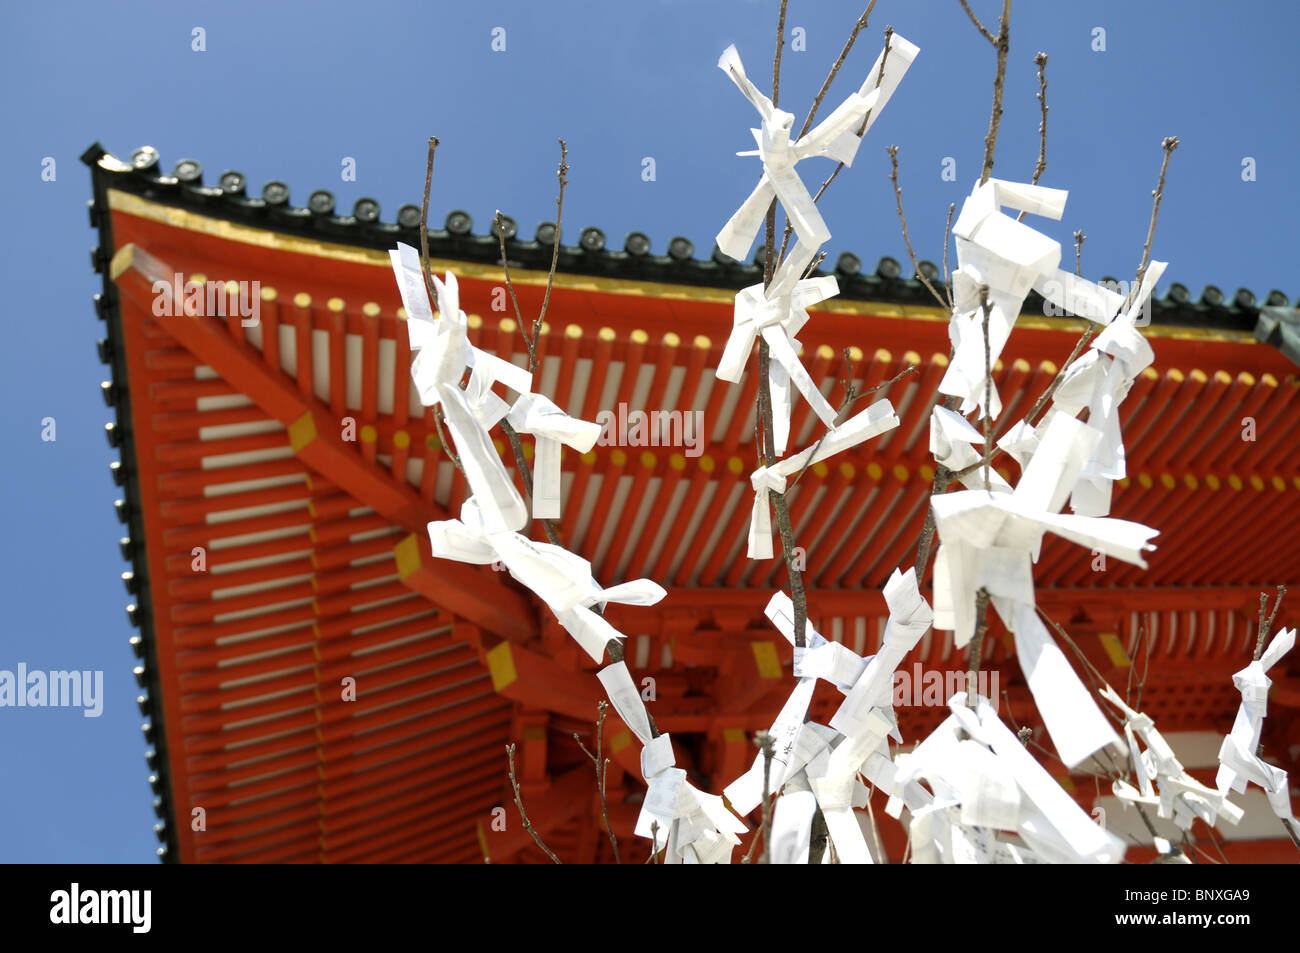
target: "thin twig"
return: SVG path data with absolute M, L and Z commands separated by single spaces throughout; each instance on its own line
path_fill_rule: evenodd
M 808 859 L 807 864 L 812 865 L 820 865 L 825 854 L 829 840 L 829 834 L 824 815 L 819 804 L 815 809 L 810 829 L 810 839 Z
M 574 731 L 573 736 L 582 750 L 592 761 L 595 767 L 604 823 L 609 836 L 617 864 L 621 864 L 617 839 L 609 820 L 606 791 L 605 770 L 608 766 L 610 759 L 603 759 L 602 744 L 603 727 L 609 706 L 606 701 L 602 700 L 597 703 L 598 718 L 596 725 L 596 754 L 592 754 L 582 742 L 578 734 Z
M 432 281 L 428 249 L 428 230 L 427 225 L 429 200 L 432 174 L 436 149 L 439 144 L 438 138 L 431 136 L 429 140 L 427 159 L 426 176 L 421 215 L 420 236 L 421 265 L 427 291 L 431 299 L 436 300 L 434 288 Z
M 1034 424 L 1035 418 L 1047 407 L 1055 393 L 1063 381 L 1067 370 L 1079 356 L 1095 334 L 1100 330 L 1101 326 L 1085 318 L 1086 324 L 1084 330 L 1075 344 L 1071 353 L 1049 386 L 1038 399 L 1025 419 L 1030 425 Z
M 911 244 L 907 225 L 902 205 L 901 194 L 898 178 L 898 147 L 894 144 L 886 148 L 891 160 L 891 168 L 890 179 L 893 184 L 896 197 L 897 212 L 902 226 L 902 232 L 909 258 L 912 264 L 914 272 L 923 285 L 937 301 L 940 307 L 948 307 L 948 303 L 937 291 L 926 276 L 921 271 Z
M 443 430 L 442 422 L 443 418 L 441 405 L 433 407 L 433 414 L 436 428 L 443 448 L 456 469 L 464 473 L 464 469 L 458 455 L 449 443 Z
M 917 546 L 915 562 L 916 579 L 919 586 L 923 583 L 931 552 L 936 525 L 932 506 L 927 505 L 927 514 Z M 931 496 L 938 496 L 946 493 L 956 474 L 946 466 L 940 464 L 936 467 Z
M 530 369 L 536 358 L 535 342 L 529 334 L 522 316 L 521 310 L 511 278 L 505 245 L 504 224 L 502 213 L 497 209 L 494 222 L 499 240 L 501 259 L 506 285 L 512 300 L 520 333 L 528 350 Z
M 968 5 L 967 0 L 960 0 L 961 5 L 973 23 L 982 35 L 992 44 L 996 45 L 997 41 L 993 34 L 980 22 Z
M 1213 826 L 1207 824 L 1207 829 L 1209 833 L 1209 839 L 1218 853 L 1224 864 L 1230 863 L 1223 850 L 1218 836 Z
M 948 268 L 948 255 L 952 221 L 955 209 L 955 203 L 950 203 L 945 226 L 942 263 L 945 286 L 946 307 L 951 311 L 953 307 L 953 302 L 951 290 L 951 274 Z
M 1075 243 L 1076 257 L 1076 276 L 1081 277 L 1081 248 L 1083 243 L 1086 239 L 1085 233 L 1081 230 L 1076 230 L 1073 235 Z
M 963 8 L 977 28 L 997 49 L 997 66 L 989 131 L 985 141 L 985 152 L 980 183 L 985 183 L 991 175 L 995 147 L 1002 110 L 1002 99 L 1005 82 L 1005 67 L 1009 44 L 1010 0 L 1004 0 L 998 36 L 994 37 L 973 14 L 965 0 L 961 0 Z M 924 580 L 936 530 L 933 508 L 927 507 L 926 519 L 918 542 L 915 569 L 919 586 Z M 957 474 L 940 464 L 936 469 L 931 496 L 945 493 Z M 957 399 L 949 396 L 944 402 L 945 407 L 956 408 Z M 959 475 L 972 471 L 980 464 L 974 464 Z
M 516 778 L 514 757 L 515 751 L 515 744 L 506 745 L 509 765 L 509 777 L 514 793 L 515 803 L 520 814 L 524 828 L 530 835 L 539 848 L 556 864 L 562 863 L 551 849 L 547 847 L 532 826 L 526 814 L 522 800 L 519 784 Z
M 1047 54 L 1039 51 L 1034 58 L 1037 65 L 1040 88 L 1037 97 L 1040 103 L 1041 112 L 1040 133 L 1040 150 L 1031 184 L 1037 185 L 1042 174 L 1045 170 L 1047 165 L 1045 156 L 1047 137 L 1047 117 L 1048 107 L 1045 99 L 1047 84 L 1045 77 L 1045 67 L 1048 60 Z M 1026 211 L 1021 211 L 1016 221 L 1023 221 Z
M 761 749 L 764 761 L 763 800 L 762 819 L 763 852 L 760 856 L 759 864 L 770 864 L 770 838 L 772 814 L 772 806 L 770 796 L 770 775 L 773 752 L 773 738 L 769 732 L 764 731 L 758 733 L 755 738 L 755 742 Z
M 909 363 L 904 369 L 890 379 L 858 393 L 851 381 L 851 367 L 850 371 L 850 380 L 845 382 L 845 397 L 837 411 L 836 418 L 836 427 L 843 423 L 845 410 L 853 404 L 879 390 L 889 386 L 906 376 L 917 371 L 919 366 Z M 789 484 L 785 492 L 790 493 L 794 488 L 807 470 L 812 466 L 811 462 L 804 466 Z M 830 430 L 822 435 L 814 446 L 813 452 L 809 457 L 810 462 L 815 457 L 825 439 L 830 435 Z
M 1074 652 L 1077 658 L 1082 662 L 1095 694 L 1100 695 L 1102 690 L 1101 686 L 1105 679 L 1070 636 L 1066 630 L 1047 615 L 1040 606 L 1036 609 L 1042 617 L 1060 636 Z M 1107 708 L 1102 708 L 1121 728 L 1124 723 L 1118 716 Z
M 1141 701 L 1146 682 L 1149 675 L 1151 658 L 1154 642 L 1150 635 L 1148 629 L 1148 636 L 1146 640 L 1144 658 L 1143 671 L 1138 681 L 1135 702 L 1133 707 L 1138 711 L 1141 707 Z
M 788 504 L 783 494 L 772 494 L 772 504 L 783 548 L 783 555 L 790 581 L 791 595 L 794 608 L 795 647 L 804 647 L 807 608 L 801 572 L 798 568 Z M 766 340 L 760 338 L 758 352 L 759 393 L 758 398 L 758 418 L 762 440 L 759 449 L 760 466 L 769 466 L 775 451 L 774 426 L 769 374 L 770 352 Z M 764 288 L 769 287 L 776 267 L 775 254 L 776 202 L 773 198 L 765 219 L 764 260 Z M 787 0 L 782 0 L 778 26 L 777 48 L 774 60 L 772 100 L 775 107 L 779 94 L 779 68 L 784 39 L 784 28 Z
M 433 282 L 428 246 L 428 210 L 435 153 L 439 143 L 438 137 L 430 136 L 428 147 L 426 173 L 421 211 L 420 236 L 420 258 L 422 275 L 424 279 L 426 290 L 431 302 L 436 302 L 436 294 Z M 434 407 L 435 425 L 443 448 L 454 466 L 463 473 L 464 470 L 458 455 L 448 442 L 443 431 L 441 407 Z
M 877 75 L 875 88 L 879 88 L 883 80 L 884 69 L 889 57 L 893 32 L 892 26 L 887 26 L 885 32 L 885 45 Z M 842 160 L 836 166 L 828 178 L 824 181 L 812 200 L 815 205 L 845 166 Z M 783 236 L 778 262 L 784 259 L 790 238 L 794 226 L 787 220 Z M 862 138 L 869 123 L 872 110 L 868 109 L 864 116 L 857 133 L 858 139 Z M 806 131 L 815 112 L 815 107 L 805 124 Z M 867 13 L 871 12 L 869 7 Z
M 1260 658 L 1266 636 L 1266 631 L 1265 622 L 1268 605 L 1268 596 L 1266 592 L 1261 592 L 1259 596 L 1259 610 L 1257 626 L 1257 641 L 1252 660 L 1256 661 Z
M 1162 142 L 1163 159 L 1156 189 L 1153 192 L 1153 208 L 1141 263 L 1138 269 L 1136 280 L 1121 310 L 1126 312 L 1138 294 L 1150 260 L 1150 253 L 1164 188 L 1166 173 L 1172 153 L 1180 143 L 1177 136 L 1165 138 Z
M 796 139 L 801 138 L 809 131 L 825 96 L 852 48 L 859 33 L 867 26 L 869 18 L 877 0 L 870 0 L 866 9 L 856 22 L 842 50 L 823 83 L 813 102 L 808 115 Z
M 657 820 L 651 822 L 652 848 L 650 855 L 645 863 L 650 864 L 658 863 L 658 857 L 659 849 L 657 840 L 657 836 L 659 827 Z
M 503 418 L 499 423 L 507 438 L 518 471 L 524 484 L 527 505 L 531 508 L 534 489 L 532 474 L 525 457 L 521 437 L 507 419 Z M 562 545 L 560 536 L 552 520 L 548 519 L 539 520 L 550 543 L 558 546 Z
M 982 314 L 983 318 L 982 322 L 985 358 L 985 399 L 983 419 L 983 440 L 982 455 L 984 486 L 986 492 L 990 492 L 990 483 L 989 468 L 991 452 L 991 424 L 992 420 L 991 399 L 992 382 L 991 375 L 991 348 L 989 337 L 990 304 L 988 300 L 988 285 L 981 285 L 980 290 Z
M 1003 9 L 999 24 L 999 32 L 996 40 L 992 40 L 997 51 L 997 65 L 989 130 L 985 140 L 985 150 L 980 185 L 986 183 L 990 177 L 994 166 L 994 155 L 1000 122 L 1003 113 L 1002 104 L 1007 58 L 1009 50 L 1009 25 L 1011 0 L 1003 0 Z M 987 38 L 991 36 L 988 31 L 976 19 L 976 23 Z M 963 6 L 970 12 L 963 0 Z
M 977 676 L 982 660 L 983 641 L 987 628 L 987 610 L 989 599 L 989 591 L 982 587 L 977 592 L 975 605 L 976 623 L 975 630 L 970 645 L 970 664 L 966 687 L 967 703 L 970 708 L 975 709 Z
M 546 289 L 542 305 L 538 315 L 534 322 L 532 336 L 532 356 L 529 371 L 535 370 L 536 344 L 548 307 L 558 260 L 560 246 L 564 195 L 569 167 L 567 163 L 567 146 L 564 139 L 560 138 L 558 140 L 561 150 L 561 161 L 557 175 L 559 180 L 559 193 L 557 199 L 557 213 L 553 243 L 553 255 L 548 275 Z
M 1046 53 L 1041 51 L 1035 55 L 1035 62 L 1038 67 L 1040 89 L 1037 97 L 1040 102 L 1041 115 L 1040 130 L 1040 154 L 1031 183 L 1037 185 L 1042 174 L 1046 168 L 1047 117 L 1049 108 L 1046 102 L 1046 96 L 1047 82 L 1045 76 L 1045 68 L 1049 58 Z
M 773 78 L 772 85 L 773 89 L 771 101 L 774 108 L 778 106 L 779 100 L 779 87 L 780 71 L 784 42 L 784 29 L 788 4 L 788 0 L 782 0 L 779 12 L 778 25 L 773 67 Z
M 1261 593 L 1261 623 L 1252 660 L 1257 661 L 1261 658 L 1265 642 L 1272 630 L 1281 603 L 1287 591 L 1286 586 L 1278 584 L 1277 589 L 1277 598 L 1273 605 L 1272 611 L 1265 623 L 1263 619 L 1263 609 L 1267 602 L 1266 594 Z

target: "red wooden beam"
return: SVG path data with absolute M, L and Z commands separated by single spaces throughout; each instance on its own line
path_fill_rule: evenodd
M 420 535 L 428 522 L 446 515 L 421 498 L 404 483 L 398 483 L 376 466 L 370 465 L 336 435 L 340 432 L 328 408 L 303 390 L 303 376 L 297 391 L 265 367 L 247 348 L 241 348 L 217 322 L 182 316 L 172 318 L 165 326 L 177 341 L 286 426 L 296 455 L 387 519 Z M 418 574 L 419 591 L 436 598 L 436 602 L 492 631 L 513 636 L 537 632 L 535 611 L 522 611 L 518 594 L 507 589 L 503 584 L 467 566 L 445 561 L 433 572 Z M 126 245 L 114 255 L 110 274 L 125 296 L 146 313 L 151 313 L 155 282 L 161 281 L 170 295 L 173 268 L 134 245 Z M 309 353 L 299 352 L 298 368 L 310 365 Z

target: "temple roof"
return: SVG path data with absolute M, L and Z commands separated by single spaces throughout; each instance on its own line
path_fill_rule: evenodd
M 182 159 L 165 175 L 159 153 L 145 145 L 124 161 L 109 156 L 100 166 L 111 186 L 163 204 L 200 211 L 203 215 L 286 234 L 384 250 L 398 241 L 419 245 L 420 205 L 402 204 L 391 221 L 385 221 L 376 199 L 358 198 L 349 214 L 337 207 L 335 196 L 327 190 L 313 190 L 302 207 L 292 203 L 290 185 L 277 179 L 264 184 L 258 197 L 240 171 L 224 171 L 212 185 L 204 185 L 204 167 L 195 159 Z M 672 237 L 656 252 L 652 238 L 641 232 L 628 233 L 621 249 L 612 247 L 602 229 L 587 226 L 580 231 L 577 244 L 561 246 L 557 270 L 570 274 L 737 289 L 762 281 L 762 247 L 760 242 L 753 262 L 739 263 L 714 247 L 707 256 L 697 256 L 693 242 L 683 236 Z M 1184 284 L 1173 282 L 1152 304 L 1152 322 L 1159 324 L 1252 331 L 1261 305 L 1284 306 L 1291 304 L 1285 292 L 1274 288 L 1262 296 L 1242 287 L 1230 296 L 1217 286 L 1205 285 L 1197 296 Z M 861 257 L 847 250 L 835 257 L 833 270 L 814 273 L 836 275 L 842 299 L 927 305 L 932 300 L 918 278 L 903 276 L 903 267 L 894 257 L 880 257 L 873 272 L 867 271 Z M 429 250 L 432 257 L 496 265 L 500 260 L 499 238 L 490 226 L 476 234 L 470 213 L 453 209 L 441 228 L 429 229 Z M 519 234 L 515 220 L 505 217 L 506 247 L 510 264 L 546 272 L 551 263 L 554 223 L 539 223 L 531 240 Z M 940 270 L 933 262 L 920 261 L 920 269 L 938 289 L 944 287 Z M 1025 313 L 1044 314 L 1043 298 L 1031 290 L 1023 309 Z M 108 153 L 96 142 L 81 157 L 89 165 L 100 163 Z
M 136 652 L 164 859 L 475 859 L 484 843 L 473 825 L 501 798 L 501 744 L 522 734 L 521 767 L 531 812 L 572 850 L 586 842 L 572 805 L 590 794 L 587 765 L 568 735 L 587 724 L 600 688 L 569 640 L 505 575 L 433 560 L 421 530 L 426 520 L 454 515 L 467 493 L 410 387 L 406 334 L 386 251 L 399 241 L 418 245 L 418 206 L 404 206 L 390 224 L 367 199 L 340 217 L 328 192 L 294 209 L 281 182 L 253 200 L 236 172 L 205 188 L 198 163 L 184 161 L 164 177 L 150 148 L 123 163 L 94 145 L 83 157 L 92 169 L 91 223 L 101 235 L 92 259 L 105 281 L 95 308 L 108 327 L 99 355 L 113 370 L 104 387 L 117 482 Z M 760 280 L 758 265 L 696 258 L 688 240 L 675 238 L 661 257 L 635 232 L 623 251 L 610 251 L 596 228 L 561 252 L 539 387 L 571 414 L 587 419 L 616 406 L 701 413 L 707 426 L 697 448 L 628 442 L 565 456 L 563 538 L 606 585 L 646 574 L 671 590 L 654 610 L 610 607 L 635 672 L 660 674 L 656 719 L 664 729 L 702 738 L 684 752 L 692 772 L 723 777 L 753 753 L 743 733 L 772 720 L 790 655 L 762 618 L 762 603 L 786 578 L 782 563 L 746 559 L 755 375 L 729 386 L 711 374 L 731 324 L 731 290 Z M 1300 564 L 1300 409 L 1291 362 L 1256 340 L 1254 296 L 1204 294 L 1196 304 L 1175 284 L 1153 311 L 1154 366 L 1140 376 L 1123 408 L 1130 478 L 1117 486 L 1114 514 L 1161 529 L 1150 570 L 1092 568 L 1086 553 L 1058 538 L 1045 542 L 1037 574 L 1039 605 L 1074 630 L 1092 662 L 1121 680 L 1143 633 L 1158 632 L 1160 667 L 1143 706 L 1169 730 L 1216 730 L 1232 723 L 1232 675 L 1255 635 L 1250 613 L 1261 585 Z M 790 499 L 798 539 L 807 549 L 810 617 L 825 635 L 863 653 L 875 649 L 886 612 L 878 589 L 894 566 L 907 561 L 932 478 L 925 423 L 947 360 L 947 318 L 891 258 L 867 276 L 844 254 L 836 264 L 843 293 L 808 325 L 805 362 L 834 405 L 844 377 L 866 390 L 913 364 L 917 371 L 882 389 L 903 421 L 897 431 L 809 470 Z M 458 271 L 473 344 L 519 360 L 517 324 L 490 305 L 501 278 L 497 238 L 473 233 L 469 216 L 454 212 L 430 238 L 431 258 Z M 160 268 L 199 280 L 260 279 L 261 325 L 244 328 L 237 319 L 170 322 L 151 312 L 147 279 Z M 1029 301 L 996 382 L 1012 418 L 1041 393 L 1078 336 L 1078 320 L 1045 318 Z M 526 313 L 536 314 L 551 253 L 545 224 L 534 241 L 508 240 L 512 274 Z M 364 656 L 383 698 L 343 712 L 325 698 Z M 997 629 L 988 660 L 1004 668 L 1012 711 L 1031 712 L 1011 646 Z M 928 669 L 951 668 L 951 637 L 931 632 L 914 655 Z M 191 805 L 209 804 L 221 834 L 198 840 L 188 829 Z M 792 447 L 814 438 L 815 419 L 800 403 L 791 426 Z M 421 827 L 408 843 L 384 828 L 393 812 Z M 1300 690 L 1278 673 L 1284 706 L 1300 707 Z M 205 547 L 211 575 L 191 572 L 193 546 Z M 900 714 L 913 737 L 936 712 Z M 338 419 L 353 417 L 360 440 L 336 439 Z M 635 746 L 610 747 L 635 779 Z M 1258 440 L 1241 439 L 1242 418 L 1258 419 Z M 432 802 L 393 783 L 416 777 Z M 615 827 L 635 804 L 610 806 Z

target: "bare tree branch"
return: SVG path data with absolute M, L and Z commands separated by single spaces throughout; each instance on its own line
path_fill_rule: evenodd
M 883 80 L 884 71 L 890 51 L 893 32 L 892 26 L 887 26 L 885 32 L 885 45 L 877 75 L 875 88 L 879 88 Z M 817 203 L 830 185 L 845 166 L 845 162 L 839 162 L 828 178 L 823 183 L 813 198 L 813 204 Z M 787 220 L 784 232 L 778 262 L 784 259 L 789 240 L 794 226 Z M 863 137 L 871 116 L 871 109 L 867 110 L 856 134 L 860 140 Z M 805 133 L 811 122 L 811 118 L 815 113 L 815 107 L 805 125 Z M 858 28 L 855 26 L 855 35 Z
M 951 290 L 952 281 L 950 272 L 948 268 L 948 255 L 951 232 L 951 226 L 955 208 L 955 203 L 950 203 L 945 226 L 942 263 L 945 287 L 946 305 L 949 311 L 953 310 L 953 302 Z
M 426 176 L 421 214 L 420 237 L 421 264 L 426 286 L 426 290 L 431 300 L 436 300 L 434 288 L 431 277 L 428 248 L 428 230 L 427 226 L 430 189 L 435 153 L 440 141 L 432 135 L 429 140 L 427 158 Z
M 514 793 L 514 799 L 525 829 L 540 849 L 556 864 L 562 863 L 551 849 L 547 847 L 530 823 L 523 804 L 519 785 L 516 777 L 514 757 L 516 748 L 514 744 L 506 745 L 509 765 L 509 777 Z
M 816 96 L 797 138 L 802 138 L 811 128 L 815 117 L 825 96 L 852 48 L 859 33 L 867 26 L 869 18 L 877 0 L 870 0 L 869 4 L 854 26 L 842 50 Z
M 769 732 L 764 731 L 757 734 L 754 742 L 761 748 L 764 760 L 764 771 L 762 821 L 763 851 L 760 857 L 759 864 L 770 864 L 770 845 L 772 810 L 770 783 L 770 775 L 773 752 L 773 739 Z
M 529 355 L 529 364 L 531 368 L 536 358 L 535 342 L 529 334 L 525 324 L 510 274 L 505 244 L 504 219 L 499 208 L 494 218 L 494 223 L 498 236 L 501 255 L 501 263 L 504 274 L 506 286 L 512 300 L 518 326 Z
M 436 294 L 432 279 L 432 274 L 428 246 L 428 232 L 427 223 L 432 174 L 436 150 L 439 144 L 438 138 L 430 136 L 428 148 L 426 174 L 421 211 L 420 236 L 420 253 L 421 269 L 427 293 L 431 302 L 437 302 Z M 463 473 L 463 467 L 457 453 L 448 441 L 443 430 L 441 407 L 434 407 L 434 420 L 442 447 L 455 467 Z
M 990 483 L 991 431 L 992 415 L 991 406 L 992 374 L 989 332 L 990 304 L 988 298 L 988 285 L 980 285 L 982 316 L 982 328 L 985 356 L 985 398 L 983 418 L 983 439 L 982 456 L 984 488 L 987 493 L 991 490 Z
M 558 140 L 561 150 L 561 160 L 558 172 L 559 192 L 557 199 L 557 214 L 553 244 L 553 256 L 548 275 L 546 290 L 541 308 L 533 326 L 532 338 L 533 344 L 529 370 L 535 370 L 536 344 L 549 304 L 555 272 L 557 267 L 561 236 L 564 191 L 567 184 L 567 173 L 569 169 L 567 162 L 567 146 L 564 139 L 560 138 Z
M 966 0 L 960 0 L 961 5 L 973 23 L 982 35 L 992 44 L 996 45 L 997 40 L 994 36 L 978 19 L 969 6 Z
M 1286 585 L 1277 585 L 1277 598 L 1273 605 L 1272 611 L 1265 623 L 1264 612 L 1268 602 L 1266 593 L 1261 593 L 1261 604 L 1260 623 L 1255 650 L 1253 656 L 1253 661 L 1257 661 L 1261 658 L 1265 643 L 1272 630 L 1281 603 L 1287 591 Z
M 906 376 L 917 371 L 917 365 L 909 363 L 904 369 L 890 379 L 858 393 L 852 382 L 852 367 L 846 380 L 842 382 L 845 387 L 845 396 L 836 412 L 835 426 L 839 426 L 846 418 L 845 411 L 855 402 L 879 390 L 889 386 Z M 786 494 L 792 491 L 804 474 L 813 464 L 809 463 L 804 465 L 787 487 Z M 814 458 L 830 431 L 829 430 L 818 439 L 809 458 Z
M 990 33 L 975 19 L 976 24 L 984 35 L 993 42 L 997 51 L 997 65 L 989 130 L 985 140 L 985 151 L 980 184 L 984 184 L 990 178 L 994 163 L 994 155 L 1000 122 L 1003 112 L 1002 103 L 1005 80 L 1006 63 L 1009 50 L 1009 25 L 1011 0 L 1003 0 L 1003 9 L 999 24 L 999 31 L 996 41 L 992 39 Z M 962 0 L 963 6 L 970 15 L 969 6 Z
M 970 645 L 970 664 L 966 687 L 967 703 L 970 708 L 976 708 L 975 698 L 978 672 L 981 664 L 983 641 L 988 625 L 987 612 L 989 592 L 982 587 L 977 591 L 975 607 L 976 625 Z
M 1047 137 L 1047 117 L 1048 107 L 1045 99 L 1047 84 L 1045 77 L 1045 68 L 1048 58 L 1046 53 L 1040 52 L 1035 55 L 1035 63 L 1037 64 L 1040 89 L 1037 97 L 1040 103 L 1041 112 L 1040 133 L 1040 149 L 1039 156 L 1032 179 L 1032 184 L 1037 185 L 1042 174 L 1045 170 L 1047 165 L 1045 156 Z M 1016 220 L 1022 221 L 1027 213 L 1022 210 Z
M 1127 310 L 1136 299 L 1150 260 L 1150 252 L 1156 226 L 1159 210 L 1163 196 L 1166 173 L 1172 153 L 1180 143 L 1177 136 L 1165 138 L 1162 142 L 1162 148 L 1164 152 L 1157 188 L 1153 191 L 1153 208 L 1141 263 L 1138 269 L 1136 280 L 1126 300 L 1122 310 Z
M 596 754 L 591 754 L 575 731 L 573 735 L 583 752 L 592 760 L 596 773 L 598 790 L 601 802 L 603 820 L 611 843 L 617 864 L 621 864 L 617 839 L 609 820 L 607 801 L 605 773 L 610 759 L 603 759 L 602 744 L 603 727 L 609 706 L 606 701 L 602 700 L 597 703 L 598 718 L 596 725 Z
M 948 303 L 937 291 L 929 280 L 921 271 L 911 244 L 901 198 L 901 191 L 898 180 L 898 147 L 894 144 L 886 148 L 891 160 L 891 171 L 890 178 L 895 191 L 897 210 L 902 227 L 902 232 L 909 258 L 912 264 L 914 272 L 923 285 L 943 309 L 949 307 Z
M 441 405 L 433 407 L 433 413 L 435 424 L 442 447 L 457 470 L 464 473 L 464 469 L 456 452 L 448 441 L 444 432 L 442 423 L 443 421 Z

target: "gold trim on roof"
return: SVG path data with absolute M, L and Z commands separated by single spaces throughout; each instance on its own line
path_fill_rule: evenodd
M 110 210 L 185 230 L 264 248 L 389 269 L 392 264 L 386 252 L 294 236 L 197 214 L 192 211 L 151 201 L 133 194 L 110 188 L 106 191 Z M 565 289 L 717 303 L 731 307 L 736 293 L 729 289 L 556 273 L 554 286 Z M 831 299 L 812 309 L 831 313 L 931 321 L 948 321 L 948 312 L 935 307 L 863 300 Z M 1147 336 L 1206 341 L 1258 344 L 1250 332 L 1175 326 L 1145 327 Z M 498 266 L 446 259 L 430 259 L 434 271 L 454 270 L 459 276 L 487 281 L 504 282 L 504 271 Z M 1080 330 L 1080 319 L 1021 314 L 1016 326 L 1034 329 L 1073 332 Z M 523 285 L 545 286 L 547 272 L 524 269 L 511 269 L 511 282 Z

